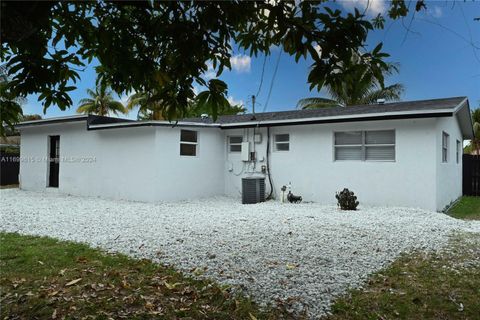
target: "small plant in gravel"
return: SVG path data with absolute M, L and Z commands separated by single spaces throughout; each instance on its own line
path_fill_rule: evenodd
M 337 204 L 340 209 L 345 210 L 356 210 L 356 209 L 359 204 L 358 200 L 357 202 L 357 198 L 354 194 L 354 192 L 346 188 L 345 188 L 341 191 L 336 193 Z

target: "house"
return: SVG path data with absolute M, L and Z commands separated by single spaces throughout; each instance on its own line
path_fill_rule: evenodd
M 137 121 L 95 116 L 74 116 L 23 122 L 16 126 L 21 133 L 21 152 L 20 185 L 22 189 L 39 191 L 46 190 L 68 194 L 156 202 L 224 195 L 241 197 L 241 177 L 270 175 L 274 195 L 279 195 L 281 186 L 291 184 L 293 193 L 301 195 L 304 200 L 335 204 L 335 192 L 346 187 L 354 191 L 362 204 L 370 205 L 418 207 L 433 210 L 441 210 L 462 195 L 462 144 L 464 139 L 472 139 L 473 133 L 468 100 L 464 97 L 442 99 L 330 108 L 222 116 L 215 122 L 208 118 L 185 119 L 175 123 L 164 121 Z M 267 193 L 270 193 L 270 184 L 267 178 Z

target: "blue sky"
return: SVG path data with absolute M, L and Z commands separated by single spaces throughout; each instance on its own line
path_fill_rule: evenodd
M 440 1 L 427 1 L 427 12 L 416 13 L 413 21 L 410 16 L 402 20 L 392 21 L 388 19 L 384 30 L 375 31 L 369 35 L 368 45 L 371 50 L 379 41 L 384 43 L 383 51 L 390 53 L 389 61 L 400 63 L 400 73 L 387 79 L 387 84 L 400 82 L 407 88 L 401 100 L 411 100 L 459 96 L 468 96 L 471 108 L 477 108 L 480 104 L 480 21 L 473 21 L 474 17 L 480 17 L 480 3 L 471 1 L 464 2 Z M 280 50 L 274 49 L 272 55 L 267 58 L 262 88 L 257 100 L 256 111 L 274 111 L 294 109 L 298 100 L 305 97 L 322 96 L 324 92 L 310 91 L 306 80 L 312 60 L 301 60 L 296 64 L 293 58 L 281 53 L 277 72 L 273 84 L 270 99 L 267 106 L 267 98 Z M 233 70 L 224 73 L 221 78 L 229 85 L 229 97 L 232 102 L 242 103 L 251 111 L 251 95 L 257 93 L 260 82 L 264 57 L 251 58 L 240 52 L 235 52 L 232 62 Z M 89 67 L 81 74 L 81 80 L 78 84 L 78 89 L 70 93 L 75 106 L 66 111 L 61 111 L 55 106 L 51 106 L 44 117 L 62 116 L 75 114 L 75 110 L 79 100 L 85 96 L 87 88 L 93 88 L 95 84 L 95 74 L 93 67 Z M 42 113 L 43 108 L 33 94 L 24 107 L 24 113 Z M 388 3 L 381 0 L 370 0 L 368 14 L 374 16 L 388 7 Z M 363 9 L 368 0 L 338 1 L 336 5 L 343 10 L 350 10 L 355 6 Z M 127 95 L 120 95 L 119 99 L 126 101 Z M 137 113 L 133 112 L 128 117 L 135 117 Z

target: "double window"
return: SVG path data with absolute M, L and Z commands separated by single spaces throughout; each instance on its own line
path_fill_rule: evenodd
M 228 144 L 229 152 L 241 152 L 242 148 L 243 137 L 241 136 L 232 136 L 228 137 Z
M 448 158 L 449 140 L 449 136 L 446 132 L 442 132 L 442 162 L 446 163 L 448 162 Z
M 395 130 L 376 130 L 374 131 L 359 131 L 337 132 L 334 133 L 334 159 L 337 160 L 380 161 L 395 161 Z
M 197 131 L 187 130 L 181 130 L 180 139 L 180 155 L 183 156 L 196 156 L 197 154 L 198 139 L 198 135 Z
M 276 134 L 274 137 L 274 143 L 275 151 L 289 151 L 289 134 Z

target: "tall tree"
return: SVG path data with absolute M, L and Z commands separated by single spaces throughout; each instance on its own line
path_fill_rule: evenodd
M 469 145 L 466 146 L 464 150 L 465 153 L 469 153 L 480 154 L 480 104 L 477 109 L 473 110 L 471 114 L 473 124 L 474 138 L 470 141 Z
M 352 50 L 364 47 L 369 32 L 375 28 L 384 28 L 384 18 L 379 16 L 372 20 L 356 9 L 353 13 L 344 13 L 334 9 L 334 4 L 327 1 L 303 1 L 298 3 L 291 1 L 121 1 L 1 1 L 1 59 L 8 62 L 12 79 L 11 88 L 16 95 L 38 93 L 45 110 L 53 103 L 63 110 L 71 106 L 72 101 L 68 93 L 76 88 L 75 83 L 79 78 L 78 70 L 83 68 L 95 58 L 100 64 L 96 69 L 117 93 L 146 90 L 150 91 L 159 86 L 164 87 L 158 94 L 169 106 L 167 117 L 172 118 L 186 111 L 187 102 L 194 98 L 193 86 L 197 84 L 210 87 L 204 76 L 210 62 L 219 77 L 225 68 L 231 69 L 232 45 L 252 56 L 263 54 L 269 55 L 271 46 L 276 46 L 297 60 L 309 57 L 314 61 L 308 77 L 310 87 L 319 89 L 336 81 L 335 68 L 339 63 L 350 60 Z M 405 0 L 393 0 L 387 13 L 393 19 L 406 16 L 409 10 Z M 371 52 L 361 63 L 375 69 L 382 65 L 382 57 L 377 53 Z M 209 105 L 212 115 L 216 115 L 221 100 L 215 99 Z M 417 11 L 426 6 L 423 0 L 418 0 L 415 7 Z M 321 57 L 315 49 L 318 45 L 322 49 Z
M 351 61 L 341 64 L 336 72 L 339 77 L 338 81 L 330 82 L 325 88 L 329 97 L 318 97 L 301 99 L 297 104 L 297 108 L 306 109 L 339 106 L 344 106 L 375 103 L 379 99 L 384 99 L 387 101 L 399 101 L 404 89 L 402 84 L 395 84 L 385 87 L 383 84 L 384 77 L 393 73 L 398 72 L 398 68 L 395 64 L 387 63 L 381 66 L 381 75 L 377 75 L 370 69 L 366 67 L 359 62 L 362 58 L 362 54 L 357 53 L 352 55 Z M 374 50 L 380 50 L 380 47 Z
M 224 91 L 227 89 L 223 82 L 219 81 L 209 81 L 210 88 L 200 93 L 193 99 L 188 101 L 186 109 L 182 114 L 176 115 L 175 120 L 188 117 L 198 117 L 205 113 L 211 115 L 212 108 L 210 104 L 217 104 L 216 113 L 213 117 L 220 115 L 231 115 L 241 113 L 246 111 L 245 107 L 238 105 L 231 105 L 229 101 L 225 98 Z M 169 105 L 163 101 L 154 90 L 153 92 L 138 92 L 131 95 L 128 100 L 127 109 L 131 110 L 136 107 L 139 107 L 137 119 L 141 120 L 162 120 L 166 119 L 165 114 L 169 114 Z
M 119 113 L 124 114 L 128 113 L 128 111 L 122 103 L 114 99 L 112 92 L 108 87 L 103 81 L 98 81 L 95 91 L 87 88 L 87 94 L 91 97 L 80 100 L 79 105 L 77 109 L 77 113 L 88 114 L 94 114 L 102 116 L 107 116 L 112 113 L 118 115 Z
M 25 102 L 26 99 L 18 96 L 10 90 L 10 86 L 9 82 L 10 80 L 8 76 L 8 68 L 3 64 L 0 68 L 0 120 L 1 118 L 0 135 L 2 137 L 6 135 L 6 130 L 9 129 L 13 131 L 13 125 L 18 122 L 21 121 L 23 113 L 21 105 Z

